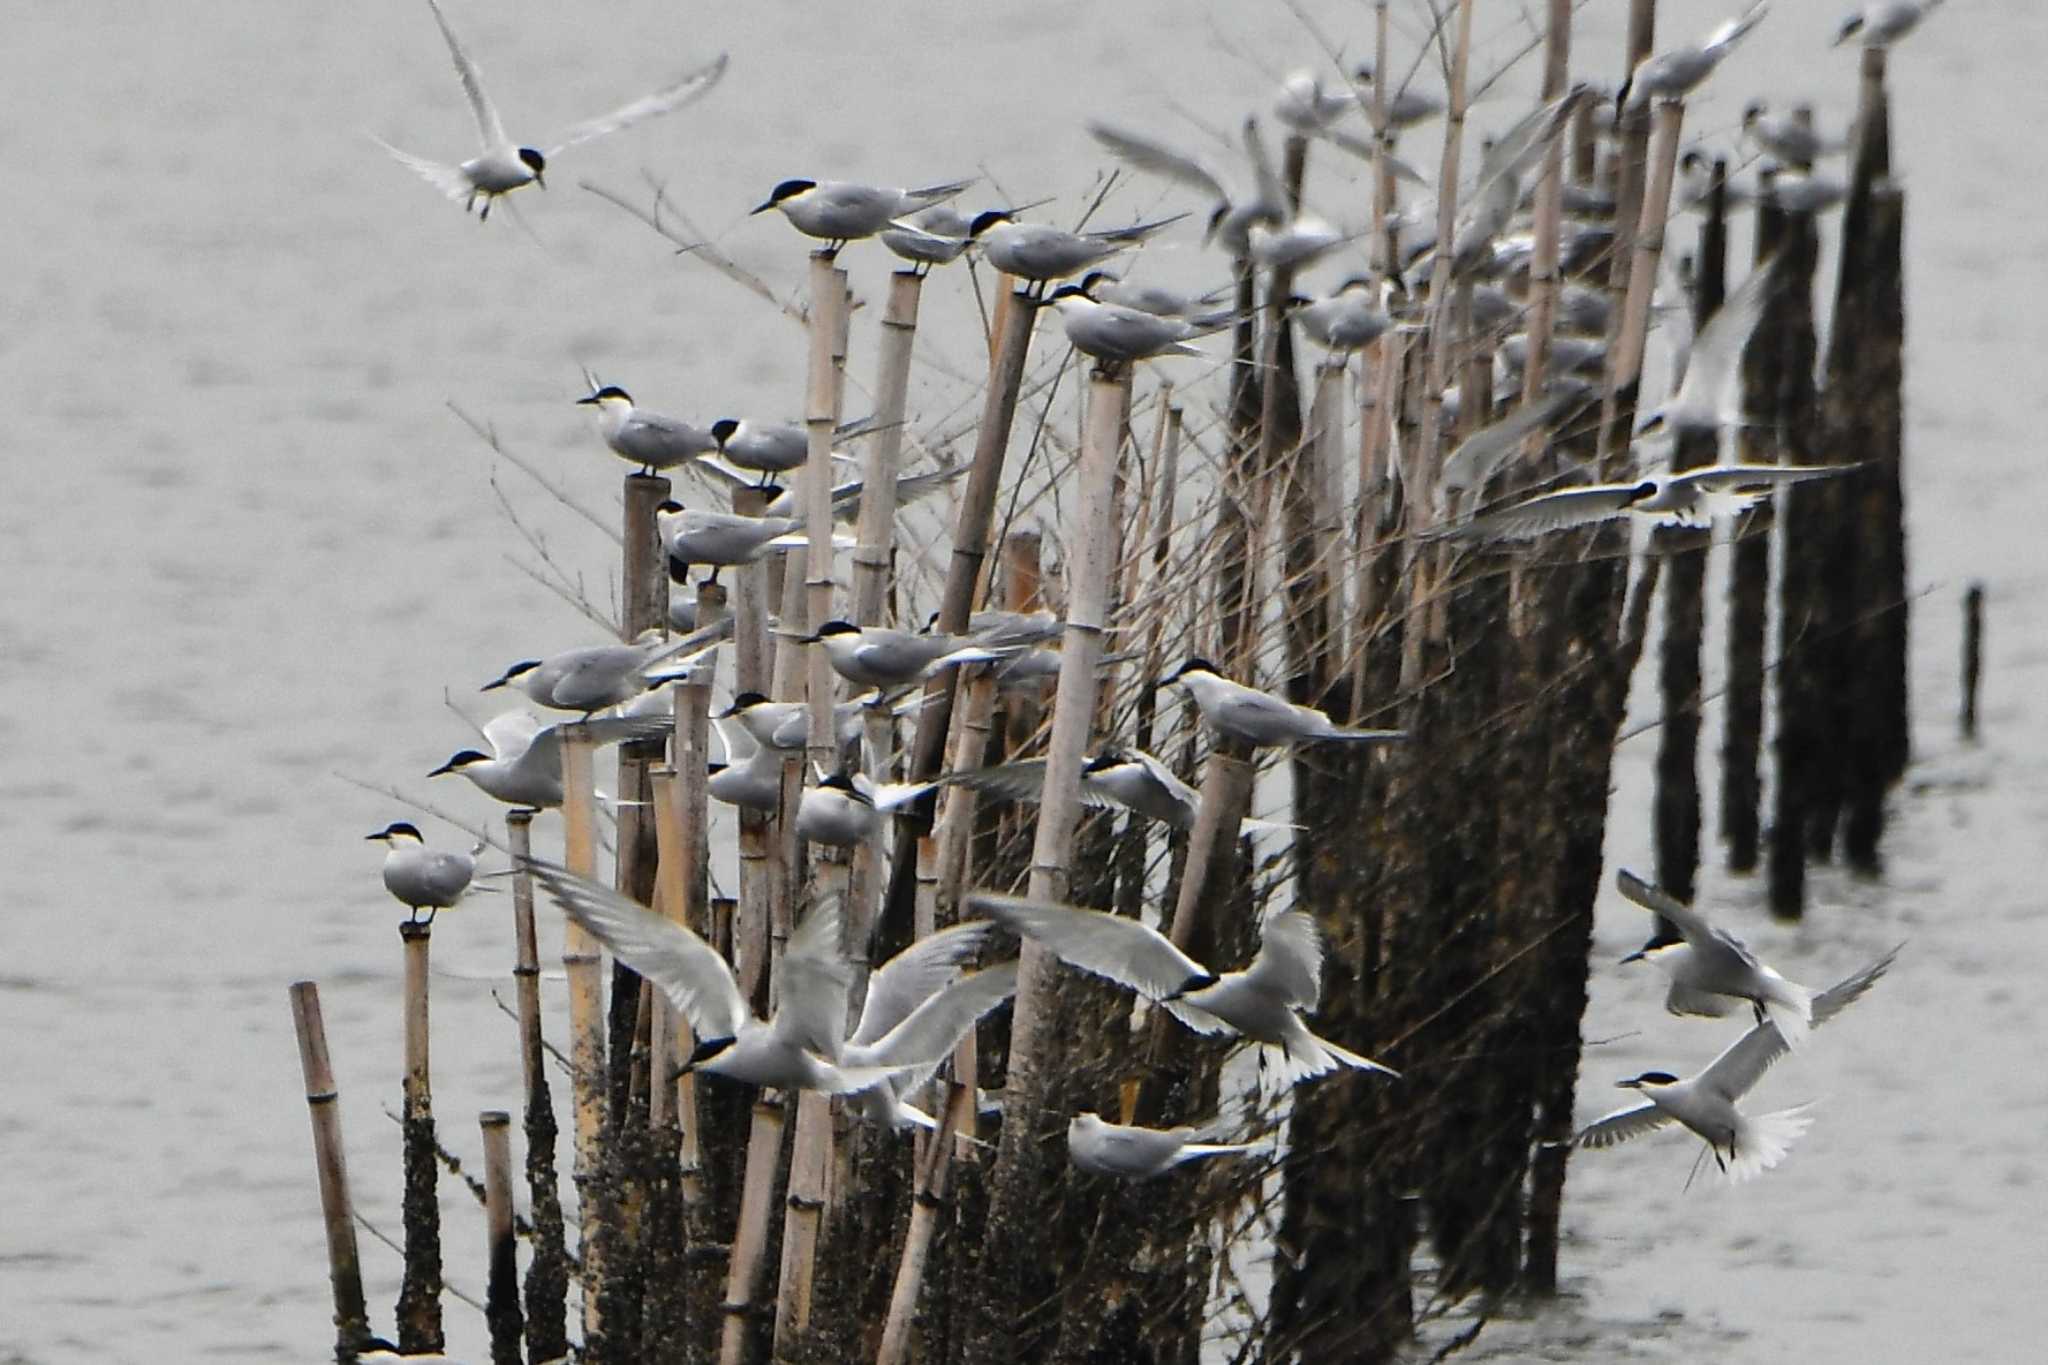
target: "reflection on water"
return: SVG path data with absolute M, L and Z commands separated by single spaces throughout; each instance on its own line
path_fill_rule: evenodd
M 603 598 L 613 546 L 493 462 L 444 405 L 478 413 L 591 507 L 613 508 L 618 472 L 571 406 L 588 363 L 685 416 L 798 411 L 802 350 L 790 325 L 582 191 L 579 177 L 630 190 L 646 168 L 743 263 L 785 290 L 800 281 L 800 248 L 780 223 L 740 217 L 776 179 L 803 173 L 918 184 L 981 171 L 992 199 L 1063 193 L 1069 217 L 1098 169 L 1084 117 L 1176 129 L 1175 99 L 1224 126 L 1315 47 L 1281 7 L 1039 4 L 1003 20 L 926 15 L 914 35 L 880 26 L 863 7 L 615 5 L 598 25 L 535 1 L 464 8 L 460 23 L 518 127 L 559 127 L 724 46 L 735 54 L 726 88 L 677 118 L 579 149 L 522 214 L 479 228 L 374 149 L 364 129 L 437 156 L 462 151 L 471 128 L 422 5 L 312 8 L 241 3 L 207 8 L 27 6 L 9 18 L 7 90 L 38 118 L 0 120 L 14 249 L 0 284 L 10 480 L 0 506 L 1 841 L 0 1036 L 8 1039 L 0 1290 L 13 1361 L 189 1359 L 201 1340 L 259 1360 L 309 1359 L 330 1332 L 319 1224 L 284 985 L 320 977 L 362 1212 L 396 1229 L 399 1024 L 392 912 L 360 836 L 392 813 L 336 772 L 392 781 L 480 817 L 481 798 L 421 778 L 466 738 L 439 691 L 463 703 L 509 654 L 585 641 L 582 622 L 504 562 L 515 542 L 489 491 L 493 475 Z M 1820 872 L 1806 925 L 1771 926 L 1753 884 L 1708 880 L 1737 930 L 1794 976 L 1831 981 L 1903 938 L 1908 955 L 1865 1004 L 1764 1082 L 1763 1103 L 1823 1097 L 1817 1123 L 1780 1171 L 1748 1187 L 1682 1186 L 1692 1147 L 1673 1136 L 1573 1163 L 1562 1303 L 1488 1326 L 1473 1349 L 1497 1359 L 2000 1357 L 2007 1307 L 2038 1286 L 2036 1147 L 2048 1102 L 2027 1047 L 2043 1030 L 2033 972 L 2045 935 L 2033 849 L 2048 812 L 2037 718 L 2048 641 L 2026 606 L 2039 589 L 2035 392 L 2011 381 L 2014 357 L 2041 353 L 2039 225 L 2006 186 L 2039 183 L 2039 144 L 1980 136 L 2016 111 L 2047 23 L 2035 6 L 1941 14 L 1897 60 L 1897 162 L 1910 192 L 1912 543 L 1920 733 L 1919 783 L 1898 800 L 1883 884 Z M 1658 1063 L 1695 1067 L 1724 1042 L 1717 1026 L 1662 1016 L 1652 975 L 1606 968 L 1642 935 L 1637 911 L 1602 905 L 1586 1101 L 1598 1113 L 1608 1081 Z M 1847 111 L 1855 58 L 1825 50 L 1829 16 L 1787 5 L 1689 114 L 1690 127 L 1726 135 L 1749 92 Z M 482 981 L 443 979 L 434 998 L 438 1109 L 451 1147 L 476 1150 L 467 1117 L 516 1093 L 513 1030 Z M 959 407 L 980 324 L 957 279 L 930 290 L 928 356 L 912 405 L 927 423 Z M 1956 601 L 1967 576 L 1992 585 L 1984 751 L 1951 740 Z M 1623 752 L 1610 858 L 1646 861 L 1648 736 Z M 502 899 L 466 906 L 436 936 L 449 963 L 508 959 Z M 481 1216 L 450 1189 L 444 1231 L 454 1283 L 481 1288 Z M 1597 75 L 1619 66 L 1618 6 L 1590 6 L 1578 45 Z M 1189 241 L 1146 260 L 1162 281 L 1200 284 L 1207 266 Z M 372 1304 L 389 1310 L 396 1259 L 365 1237 Z M 885 262 L 861 247 L 846 254 L 857 292 L 878 298 Z M 1118 201 L 1130 216 L 1187 206 L 1141 185 Z M 477 1351 L 482 1324 L 451 1301 L 451 1347 Z M 1479 121 L 1503 126 L 1528 92 L 1508 81 Z M 872 366 L 874 308 L 857 317 L 855 376 Z M 1356 32 L 1358 6 L 1312 6 L 1328 32 Z

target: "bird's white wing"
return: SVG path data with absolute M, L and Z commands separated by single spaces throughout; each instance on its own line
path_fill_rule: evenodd
M 482 150 L 487 152 L 499 150 L 508 145 L 508 139 L 496 108 L 484 88 L 479 71 L 448 23 L 436 0 L 428 0 L 428 4 L 443 35 L 477 125 Z
M 567 724 L 582 725 L 595 746 L 624 741 L 662 739 L 673 733 L 673 718 L 656 715 L 616 715 L 598 717 L 585 721 L 546 726 L 533 735 L 526 749 L 528 760 L 542 763 L 559 763 L 562 734 Z
M 497 758 L 504 759 L 526 751 L 543 728 L 542 721 L 530 712 L 522 709 L 514 709 L 493 717 L 482 726 L 483 736 Z
M 728 64 L 728 54 L 721 53 L 710 62 L 690 72 L 665 87 L 601 116 L 578 123 L 561 133 L 556 144 L 544 154 L 549 159 L 562 151 L 640 122 L 680 109 L 708 92 L 723 76 Z
M 1692 484 L 1712 492 L 1730 491 L 1743 487 L 1782 486 L 1835 476 L 1860 467 L 1860 462 L 1822 465 L 1717 464 L 1687 471 L 1674 477 L 1674 482 Z
M 1742 15 L 1724 22 L 1715 28 L 1702 45 L 1703 49 L 1710 54 L 1719 57 L 1763 18 L 1768 8 L 1767 0 L 1759 0 Z
M 1146 751 L 1134 747 L 1123 750 L 1126 755 L 1140 763 L 1150 775 L 1178 801 L 1186 803 L 1192 807 L 1199 803 L 1199 794 L 1160 760 Z
M 1313 1009 L 1319 999 L 1324 950 L 1321 934 L 1313 918 L 1303 911 L 1287 911 L 1268 916 L 1261 927 L 1261 945 L 1244 974 L 1246 980 L 1269 990 L 1301 1009 Z
M 1045 759 L 1031 759 L 948 774 L 940 779 L 942 783 L 962 786 L 1006 800 L 1035 802 L 1041 798 L 1046 767 Z M 1099 795 L 1090 793 L 1083 783 L 1082 800 L 1103 804 Z
M 835 895 L 814 906 L 791 934 L 779 967 L 777 1006 L 771 1025 L 774 1035 L 780 1040 L 836 1062 L 844 1035 L 847 996 L 854 978 L 854 968 L 841 951 L 842 916 L 840 899 Z
M 701 1038 L 736 1037 L 748 1017 L 748 1010 L 729 967 L 711 945 L 684 926 L 660 916 L 607 887 L 546 862 L 531 861 L 532 872 L 563 912 L 597 938 L 614 956 L 660 988 Z
M 1087 125 L 1091 135 L 1114 155 L 1137 169 L 1163 176 L 1204 192 L 1219 201 L 1229 197 L 1224 187 L 1210 171 L 1192 158 L 1147 138 L 1098 122 L 1092 122 Z
M 1559 391 L 1522 404 L 1504 418 L 1478 430 L 1461 442 L 1447 457 L 1439 474 L 1439 486 L 1448 491 L 1481 488 L 1530 432 L 1546 425 L 1582 399 L 1578 393 Z
M 1722 426 L 1741 423 L 1740 360 L 1769 300 L 1776 275 L 1776 256 L 1755 269 L 1699 330 L 1688 353 L 1682 382 L 1669 407 L 1689 412 L 1712 413 Z
M 1715 941 L 1752 966 L 1758 965 L 1754 956 L 1741 941 L 1710 923 L 1692 908 L 1660 888 L 1625 869 L 1617 871 L 1617 887 L 1625 898 L 1669 921 L 1688 941 L 1697 944 Z
M 1700 1086 L 1714 1089 L 1732 1102 L 1747 1092 L 1788 1049 L 1776 1022 L 1768 1020 L 1749 1029 L 1703 1070 L 1698 1079 Z M 1868 991 L 1891 967 L 1900 949 L 1895 948 L 1876 961 L 1814 997 L 1812 1004 L 1812 1025 L 1816 1027 L 1836 1015 Z
M 1554 491 L 1477 517 L 1447 532 L 1464 539 L 1526 539 L 1552 532 L 1598 523 L 1623 513 L 1636 495 L 1636 485 L 1598 485 Z
M 988 921 L 975 921 L 955 925 L 917 940 L 871 973 L 861 1017 L 848 1043 L 855 1045 L 871 1044 L 891 1030 L 951 981 L 959 972 L 962 964 L 976 955 L 993 927 Z
M 1292 703 L 1250 687 L 1224 679 L 1218 691 L 1215 707 L 1221 722 L 1241 728 L 1258 724 L 1260 719 L 1267 719 L 1289 728 L 1299 728 L 1301 710 Z
M 877 784 L 871 783 L 867 793 L 874 808 L 879 811 L 893 810 L 919 798 L 938 785 L 932 781 L 902 783 L 886 782 Z
M 419 175 L 435 188 L 452 200 L 463 200 L 474 190 L 471 183 L 458 167 L 424 158 L 401 150 L 372 135 L 372 140 L 392 157 Z
M 1032 938 L 1075 967 L 1100 975 L 1155 1000 L 1210 982 L 1213 975 L 1174 946 L 1165 936 L 1134 919 L 1028 898 L 977 892 L 968 896 L 968 905 L 1020 936 Z
M 965 1034 L 984 1016 L 1015 994 L 1018 966 L 1014 960 L 962 976 L 923 1001 L 911 1013 L 872 1044 L 862 1049 L 858 1061 L 895 1068 L 917 1067 L 937 1064 L 952 1053 Z
M 1572 1141 L 1575 1146 L 1598 1148 L 1609 1147 L 1664 1126 L 1672 1121 L 1670 1114 L 1651 1103 L 1644 1103 L 1612 1112 L 1581 1129 Z

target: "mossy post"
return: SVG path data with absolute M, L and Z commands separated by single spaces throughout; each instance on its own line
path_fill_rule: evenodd
M 510 1144 L 510 1115 L 504 1111 L 486 1111 L 479 1115 L 485 1170 L 486 1230 L 488 1271 L 485 1314 L 489 1330 L 493 1365 L 522 1365 L 523 1320 L 520 1307 L 517 1265 L 517 1245 L 514 1228 Z
M 404 1269 L 395 1315 L 401 1351 L 413 1355 L 440 1351 L 445 1345 L 440 1304 L 442 1277 L 437 1181 L 439 1165 L 431 1099 L 429 1036 L 430 923 L 408 921 L 398 925 L 404 954 L 403 1030 L 405 1059 L 402 1100 L 403 1159 L 405 1176 L 403 1201 Z

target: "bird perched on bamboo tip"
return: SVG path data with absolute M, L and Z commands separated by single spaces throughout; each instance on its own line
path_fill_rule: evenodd
M 388 892 L 410 910 L 409 922 L 418 923 L 421 910 L 426 911 L 426 924 L 431 924 L 437 911 L 454 906 L 472 886 L 476 857 L 485 846 L 480 843 L 468 852 L 428 849 L 418 828 L 409 822 L 396 822 L 364 838 L 385 843 L 387 850 L 381 875 Z

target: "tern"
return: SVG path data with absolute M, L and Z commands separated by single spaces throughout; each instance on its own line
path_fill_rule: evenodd
M 411 911 L 411 922 L 418 922 L 421 909 L 427 912 L 426 924 L 432 924 L 436 911 L 454 906 L 470 888 L 480 844 L 468 853 L 428 849 L 418 828 L 409 822 L 394 822 L 381 831 L 365 836 L 367 840 L 383 842 L 388 847 L 381 875 L 388 892 Z
M 656 91 L 597 118 L 580 123 L 564 131 L 546 151 L 513 142 L 506 133 L 496 107 L 484 88 L 479 70 L 455 34 L 435 0 L 427 2 L 444 37 L 477 125 L 481 146 L 480 154 L 455 166 L 418 157 L 376 139 L 386 151 L 450 198 L 464 202 L 466 212 L 482 201 L 480 220 L 487 220 L 494 199 L 531 182 L 546 187 L 543 179 L 547 163 L 569 148 L 681 108 L 710 90 L 724 74 L 728 59 L 725 54 Z
M 860 1019 L 845 1045 L 844 1054 L 858 1059 L 900 1027 L 919 1037 L 899 1036 L 899 1044 L 905 1052 L 929 1052 L 944 1039 L 949 1050 L 965 1036 L 966 1029 L 1014 995 L 1018 967 L 1014 960 L 963 974 L 963 966 L 979 953 L 994 926 L 989 921 L 969 921 L 920 938 L 870 973 Z M 922 1087 L 937 1069 L 936 1064 L 896 1074 L 888 1083 L 860 1092 L 852 1105 L 864 1119 L 892 1130 L 913 1126 L 936 1131 L 935 1118 L 904 1098 Z
M 822 777 L 816 784 L 806 787 L 801 795 L 796 822 L 797 833 L 806 840 L 838 847 L 852 847 L 869 839 L 879 826 L 880 815 L 918 798 L 938 785 L 931 781 L 911 783 L 875 783 L 864 774 L 839 771 Z
M 1795 118 L 1771 115 L 1764 101 L 1756 100 L 1746 106 L 1742 115 L 1742 136 L 1779 162 L 1801 167 L 1809 167 L 1822 156 L 1835 154 L 1845 149 L 1842 143 L 1823 138 L 1810 123 Z
M 1198 160 L 1141 135 L 1096 122 L 1088 124 L 1089 132 L 1110 152 L 1136 169 L 1171 179 L 1208 195 L 1212 205 L 1207 221 L 1207 240 L 1219 241 L 1235 258 L 1247 258 L 1250 253 L 1250 230 L 1257 222 L 1277 227 L 1293 217 L 1292 203 L 1272 164 L 1253 118 L 1246 118 L 1241 136 L 1252 179 L 1247 192 L 1235 195 L 1225 187 L 1225 182 Z
M 772 701 L 759 692 L 749 691 L 738 694 L 729 708 L 716 718 L 734 720 L 757 743 L 783 753 L 800 753 L 807 745 L 809 706 L 804 701 Z M 871 691 L 834 705 L 836 741 L 842 747 L 852 744 L 862 733 L 862 714 L 865 706 L 880 699 L 878 693 Z
M 742 468 L 764 474 L 784 473 L 801 467 L 808 461 L 809 437 L 805 428 L 796 424 L 755 422 L 747 419 L 721 418 L 711 424 L 711 433 L 720 457 Z M 847 434 L 853 427 L 843 426 L 835 430 L 835 438 Z M 835 461 L 848 458 L 834 453 Z
M 977 214 L 969 227 L 970 236 L 993 267 L 1041 291 L 1048 282 L 1070 276 L 1115 254 L 1140 244 L 1186 214 L 1121 228 L 1082 233 L 1067 231 L 1051 225 L 1017 221 L 1009 210 L 996 209 Z
M 633 643 L 590 646 L 568 650 L 544 659 L 524 659 L 509 666 L 499 677 L 481 687 L 482 692 L 515 685 L 537 704 L 551 709 L 580 712 L 587 717 L 600 710 L 627 703 L 660 681 L 649 670 L 691 647 L 700 654 L 716 647 L 716 642 L 692 644 L 691 636 L 671 640 L 658 631 L 647 631 Z
M 1861 466 L 1852 463 L 1807 466 L 1723 463 L 1672 473 L 1653 474 L 1632 482 L 1571 487 L 1532 497 L 1452 526 L 1426 533 L 1431 538 L 1451 537 L 1480 540 L 1519 540 L 1632 515 L 1660 528 L 1710 529 L 1714 519 L 1743 512 L 1781 487 L 1842 474 Z
M 1682 377 L 1674 394 L 1638 421 L 1637 435 L 1663 430 L 1680 435 L 1742 425 L 1746 419 L 1741 407 L 1741 362 L 1745 351 L 1766 310 L 1777 281 L 1776 256 L 1755 267 L 1699 331 L 1685 357 Z
M 1646 1101 L 1608 1114 L 1586 1126 L 1572 1139 L 1575 1146 L 1607 1148 L 1676 1121 L 1707 1142 L 1718 1166 L 1736 1183 L 1774 1167 L 1810 1123 L 1805 1104 L 1763 1115 L 1745 1115 L 1736 1103 L 1788 1049 L 1787 1037 L 1772 1019 L 1754 1025 L 1695 1077 L 1683 1080 L 1667 1072 L 1653 1071 L 1619 1082 L 1619 1087 L 1637 1089 Z M 1812 1024 L 1818 1027 L 1865 993 L 1893 965 L 1898 948 L 1812 999 Z
M 1385 126 L 1388 131 L 1399 132 L 1442 113 L 1446 105 L 1440 98 L 1409 86 L 1388 94 L 1386 100 Z M 1378 116 L 1374 87 L 1374 71 L 1370 64 L 1361 64 L 1354 69 L 1353 78 L 1360 92 L 1359 101 L 1368 118 L 1376 120 Z
M 1702 84 L 1711 75 L 1735 44 L 1766 16 L 1768 0 L 1758 0 L 1739 17 L 1723 22 L 1699 43 L 1652 54 L 1636 64 L 1617 98 L 1617 107 L 1644 108 L 1654 98 L 1681 99 Z
M 1079 791 L 1082 804 L 1091 808 L 1127 810 L 1179 830 L 1192 830 L 1199 807 L 1199 794 L 1157 758 L 1136 746 L 1107 748 L 1089 758 L 1082 768 Z M 1039 757 L 941 776 L 940 783 L 963 786 L 998 799 L 1033 802 L 1041 798 L 1047 761 Z M 1246 817 L 1240 831 L 1247 834 L 1292 827 Z
M 821 644 L 835 673 L 861 687 L 895 687 L 915 682 L 957 664 L 994 661 L 1015 650 L 988 646 L 967 638 L 936 634 L 919 634 L 877 626 L 861 627 L 837 619 L 821 624 L 814 633 L 796 638 L 800 644 Z
M 1439 473 L 1439 487 L 1447 512 L 1458 494 L 1469 493 L 1476 497 L 1498 470 L 1520 450 L 1526 438 L 1535 432 L 1552 433 L 1571 415 L 1599 396 L 1595 384 L 1566 375 L 1551 381 L 1534 401 L 1522 403 L 1505 417 L 1468 435 L 1446 458 Z
M 669 562 L 671 577 L 681 582 L 692 564 L 711 566 L 714 583 L 721 568 L 750 563 L 772 552 L 809 544 L 803 519 L 795 517 L 756 517 L 699 509 L 687 509 L 670 500 L 658 506 L 656 521 Z M 834 535 L 832 547 L 850 549 L 855 545 L 851 537 Z
M 884 245 L 897 256 L 912 263 L 914 273 L 925 276 L 934 266 L 948 264 L 960 257 L 970 244 L 970 220 L 951 205 L 939 203 L 900 223 L 895 223 L 878 234 Z
M 968 895 L 967 904 L 1022 937 L 1032 938 L 1070 965 L 1103 977 L 1163 1005 L 1190 1029 L 1203 1034 L 1238 1034 L 1262 1046 L 1261 1062 L 1284 1087 L 1346 1067 L 1398 1076 L 1392 1069 L 1311 1033 L 1300 1015 L 1316 1006 L 1320 993 L 1324 946 L 1314 920 L 1301 910 L 1268 914 L 1262 922 L 1260 948 L 1246 969 L 1218 975 L 1190 958 L 1163 935 L 1135 919 L 1043 901 L 978 892 Z
M 544 725 L 532 714 L 522 710 L 503 713 L 482 726 L 482 734 L 492 751 L 489 755 L 474 749 L 463 749 L 427 775 L 431 777 L 457 771 L 485 793 L 512 806 L 539 810 L 559 807 L 563 799 L 561 725 Z M 673 732 L 673 721 L 667 717 L 605 717 L 579 722 L 595 744 L 661 738 Z
M 1085 1172 L 1128 1180 L 1141 1180 L 1156 1176 L 1185 1162 L 1208 1157 L 1245 1154 L 1265 1149 L 1266 1143 L 1220 1143 L 1208 1140 L 1215 1135 L 1209 1128 L 1193 1127 L 1158 1129 L 1109 1123 L 1090 1110 L 1071 1119 L 1067 1134 L 1069 1157 L 1075 1167 Z
M 1217 327 L 1233 322 L 1237 315 L 1234 309 L 1213 307 L 1230 291 L 1226 288 L 1198 296 L 1164 286 L 1128 283 L 1110 272 L 1095 270 L 1085 275 L 1080 283 L 1083 293 L 1098 301 L 1164 317 L 1182 319 L 1201 327 Z
M 711 432 L 659 413 L 636 407 L 625 388 L 608 384 L 575 401 L 579 405 L 593 405 L 600 433 L 607 446 L 624 460 L 639 465 L 643 475 L 673 468 L 717 450 L 718 442 Z
M 1113 366 L 1150 358 L 1175 355 L 1202 356 L 1206 353 L 1187 343 L 1207 330 L 1189 322 L 1094 300 L 1081 285 L 1064 285 L 1049 296 L 1069 341 L 1079 351 Z
M 1180 684 L 1193 699 L 1204 718 L 1219 735 L 1257 747 L 1288 746 L 1319 741 L 1386 742 L 1406 739 L 1406 731 L 1349 728 L 1336 725 L 1325 713 L 1223 678 L 1205 659 L 1191 658 L 1161 684 Z
M 1749 1001 L 1758 1021 L 1774 1020 L 1789 1047 L 1802 1046 L 1812 1022 L 1812 992 L 1759 961 L 1751 950 L 1733 935 L 1708 923 L 1696 910 L 1624 868 L 1617 873 L 1617 887 L 1630 901 L 1663 917 L 1683 936 L 1679 941 L 1653 939 L 1621 961 L 1649 960 L 1671 979 L 1665 1006 L 1670 1013 L 1716 1017 L 1727 1013 L 1739 1001 Z
M 902 1022 L 888 1034 L 859 1050 L 843 1050 L 846 1005 L 855 970 L 840 949 L 841 914 L 837 897 L 809 911 L 791 934 L 779 965 L 777 1010 L 769 1021 L 754 1016 L 727 963 L 709 943 L 685 927 L 593 881 L 544 862 L 531 861 L 532 872 L 565 914 L 595 937 L 619 960 L 659 987 L 688 1022 L 698 1042 L 681 1071 L 705 1071 L 756 1086 L 850 1094 L 882 1084 L 902 1071 L 936 1064 L 948 1056 L 972 1017 L 949 1039 Z
M 975 183 L 969 180 L 917 189 L 875 187 L 848 182 L 789 179 L 776 185 L 766 200 L 749 211 L 752 215 L 777 210 L 803 234 L 826 242 L 825 253 L 831 256 L 850 241 L 872 237 L 900 220 L 954 197 Z
M 1396 324 L 1378 305 L 1372 280 L 1355 276 L 1345 281 L 1334 294 L 1317 301 L 1296 295 L 1290 302 L 1293 317 L 1312 341 L 1335 353 L 1346 354 L 1370 345 Z
M 780 810 L 784 752 L 758 742 L 745 728 L 722 717 L 714 717 L 712 721 L 725 747 L 727 762 L 708 765 L 707 792 L 713 798 L 738 808 L 773 813 Z
M 1838 47 L 1859 36 L 1864 47 L 1886 48 L 1906 37 L 1943 0 L 1883 0 L 1860 8 L 1843 20 L 1834 42 Z

